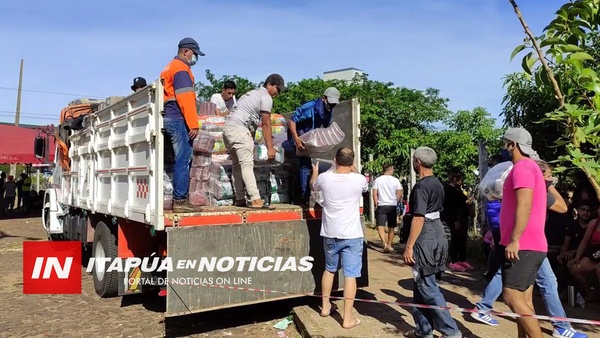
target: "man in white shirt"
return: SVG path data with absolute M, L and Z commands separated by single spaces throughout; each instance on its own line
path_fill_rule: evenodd
M 271 206 L 267 206 L 260 196 L 254 173 L 254 140 L 257 127 L 261 123 L 263 137 L 267 148 L 268 160 L 274 159 L 276 153 L 273 143 L 270 113 L 273 106 L 273 98 L 286 89 L 284 80 L 280 74 L 271 74 L 265 81 L 262 87 L 250 91 L 242 96 L 233 109 L 225 118 L 225 123 L 223 129 L 223 139 L 232 160 L 232 175 L 234 179 L 235 206 L 247 206 L 244 188 L 245 186 L 251 201 L 250 208 L 258 208 L 275 209 Z
M 223 116 L 228 115 L 235 106 L 236 102 L 235 94 L 237 88 L 235 82 L 230 80 L 226 80 L 223 85 L 222 92 L 220 93 L 216 93 L 211 96 L 210 101 L 216 105 L 216 114 Z
M 392 165 L 385 165 L 383 175 L 377 178 L 373 184 L 373 198 L 375 209 L 377 229 L 384 248 L 384 252 L 388 252 L 393 251 L 392 245 L 397 225 L 397 218 L 398 214 L 397 209 L 398 202 L 402 199 L 403 193 L 403 189 L 399 179 L 393 176 L 394 168 Z M 385 229 L 386 221 L 389 230 L 386 238 Z
M 357 171 L 354 165 L 355 153 L 349 148 L 342 148 L 337 151 L 335 161 L 335 169 L 319 175 L 319 167 L 318 162 L 313 165 L 313 170 L 310 182 L 314 191 L 320 191 L 324 200 L 322 222 L 320 234 L 323 238 L 325 257 L 325 270 L 322 276 L 321 284 L 322 290 L 322 303 L 321 316 L 327 317 L 333 309 L 329 299 L 332 290 L 335 274 L 340 268 L 340 256 L 341 259 L 344 277 L 344 310 L 342 327 L 346 329 L 352 328 L 360 324 L 360 320 L 352 315 L 353 306 L 357 288 L 356 278 L 361 277 L 364 235 L 360 219 L 360 198 L 368 189 L 367 179 Z

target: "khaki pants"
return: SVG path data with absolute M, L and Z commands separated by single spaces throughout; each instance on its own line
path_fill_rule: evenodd
M 258 189 L 254 172 L 254 141 L 247 127 L 226 123 L 223 129 L 223 139 L 226 146 L 230 153 L 232 160 L 232 172 L 236 201 L 245 200 L 244 184 L 252 202 L 260 198 L 260 194 Z

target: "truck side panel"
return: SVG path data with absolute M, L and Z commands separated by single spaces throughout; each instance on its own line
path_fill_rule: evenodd
M 162 130 L 163 90 L 160 82 L 156 81 L 153 85 L 129 96 L 123 100 L 91 115 L 91 126 L 86 129 L 74 132 L 70 139 L 69 155 L 72 162 L 72 172 L 63 173 L 61 183 L 62 187 L 61 202 L 68 205 L 91 211 L 152 225 L 158 230 L 164 230 L 163 195 L 163 135 Z

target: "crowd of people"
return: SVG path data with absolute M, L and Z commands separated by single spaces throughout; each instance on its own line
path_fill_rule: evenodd
M 19 211 L 28 212 L 32 210 L 36 210 L 41 204 L 41 200 L 43 199 L 43 191 L 37 192 L 33 190 L 31 186 L 32 184 L 31 178 L 26 173 L 22 173 L 17 180 L 13 175 L 7 175 L 4 171 L 0 175 L 0 214 L 5 214 L 8 212 Z

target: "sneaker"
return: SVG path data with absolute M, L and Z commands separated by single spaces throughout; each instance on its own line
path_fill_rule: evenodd
M 458 262 L 457 264 L 461 265 L 462 266 L 467 270 L 473 270 L 476 268 L 474 267 L 467 262 L 465 261 L 463 262 Z
M 474 312 L 470 314 L 472 318 L 482 323 L 492 326 L 499 326 L 499 322 L 488 314 Z
M 174 200 L 173 203 L 173 212 L 178 213 L 197 212 L 201 211 L 201 208 L 193 205 L 187 200 L 179 200 L 181 201 Z
M 434 338 L 433 334 L 423 335 L 418 334 L 416 330 L 412 330 L 404 334 L 404 337 L 415 338 Z
M 553 337 L 562 338 L 587 338 L 588 336 L 587 334 L 581 333 L 572 328 L 565 328 L 567 329 L 561 328 L 555 328 L 553 332 Z
M 450 269 L 460 272 L 465 272 L 466 270 L 466 268 L 458 263 L 450 263 L 449 265 Z

